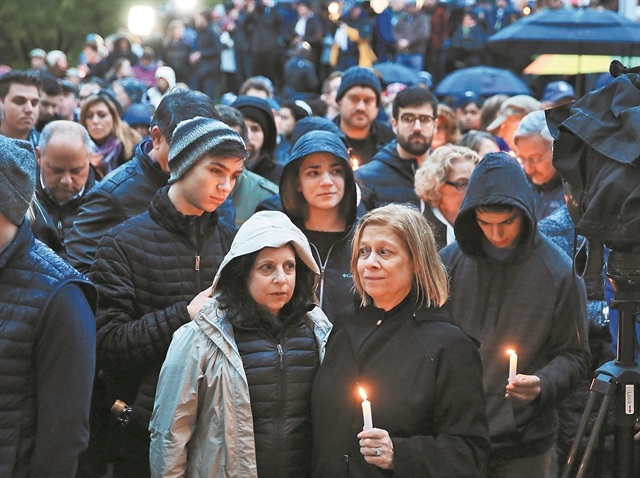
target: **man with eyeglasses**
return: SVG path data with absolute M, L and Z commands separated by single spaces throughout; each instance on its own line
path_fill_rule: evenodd
M 562 179 L 552 164 L 553 146 L 553 139 L 548 128 L 544 112 L 540 110 L 529 113 L 522 119 L 514 136 L 514 142 L 518 153 L 517 157 L 529 181 L 531 188 L 534 192 L 535 210 L 536 219 L 539 221 L 546 217 L 565 204 Z
M 362 200 L 368 210 L 391 203 L 410 203 L 418 205 L 419 201 L 414 189 L 414 176 L 416 171 L 429 154 L 435 127 L 437 101 L 429 91 L 419 87 L 409 87 L 398 93 L 393 102 L 391 123 L 396 139 L 385 146 L 374 156 L 372 161 L 359 168 L 354 174 L 362 192 Z

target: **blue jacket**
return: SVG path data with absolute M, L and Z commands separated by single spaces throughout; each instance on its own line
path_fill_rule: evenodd
M 81 275 L 42 243 L 34 239 L 29 222 L 25 221 L 14 239 L 0 254 L 0 476 L 13 478 L 75 476 L 79 454 L 87 447 L 89 436 L 89 411 L 95 364 L 95 329 L 94 314 L 96 298 L 95 288 Z

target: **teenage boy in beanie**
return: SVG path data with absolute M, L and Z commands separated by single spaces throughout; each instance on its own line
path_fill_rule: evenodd
M 30 224 L 24 218 L 36 185 L 36 160 L 33 148 L 25 141 L 11 139 L 0 135 L 0 338 L 0 450 L 0 476 L 75 476 L 79 455 L 87 446 L 89 435 L 89 409 L 95 362 L 95 333 L 94 310 L 96 298 L 95 288 L 82 276 L 41 242 L 34 240 Z
M 107 375 L 108 397 L 111 403 L 119 398 L 133 407 L 132 419 L 121 441 L 121 455 L 117 461 L 114 477 L 149 476 L 149 441 L 148 424 L 153 407 L 157 378 L 173 334 L 179 327 L 193 319 L 198 311 L 211 295 L 211 284 L 220 264 L 231 244 L 235 230 L 218 219 L 217 208 L 226 200 L 242 170 L 247 154 L 244 143 L 240 136 L 222 122 L 207 118 L 198 117 L 179 123 L 173 134 L 168 156 L 170 175 L 169 184 L 157 192 L 148 211 L 128 220 L 110 231 L 100 242 L 90 276 L 98 288 L 100 298 L 97 319 L 98 364 Z
M 346 135 L 348 144 L 352 149 L 352 157 L 356 157 L 360 165 L 368 163 L 382 146 L 395 138 L 393 131 L 387 126 L 376 119 L 381 97 L 381 81 L 373 69 L 355 66 L 348 69 L 343 73 L 341 82 L 336 95 L 336 99 L 340 112 L 338 116 L 333 120 Z
M 274 158 L 277 140 L 277 128 L 271 108 L 268 102 L 264 99 L 252 96 L 239 96 L 231 106 L 239 110 L 243 115 L 248 132 L 248 142 L 247 147 L 249 154 L 246 167 L 250 170 L 268 179 L 277 185 L 282 172 L 282 165 L 277 163 Z

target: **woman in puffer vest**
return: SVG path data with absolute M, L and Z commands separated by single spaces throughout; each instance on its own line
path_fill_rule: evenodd
M 152 420 L 150 457 L 152 477 L 184 476 L 189 477 L 310 477 L 311 437 L 310 395 L 312 382 L 322 359 L 331 324 L 315 302 L 314 292 L 319 272 L 306 237 L 282 212 L 265 211 L 253 215 L 240 229 L 214 280 L 213 296 L 192 322 L 183 326 L 175 333 L 160 375 Z

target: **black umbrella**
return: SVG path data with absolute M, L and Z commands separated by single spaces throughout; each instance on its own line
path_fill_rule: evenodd
M 508 70 L 484 66 L 478 66 L 458 70 L 451 73 L 444 78 L 437 86 L 434 91 L 435 95 L 446 96 L 461 96 L 470 91 L 479 96 L 491 96 L 497 94 L 506 94 L 510 96 L 522 94 L 530 96 L 531 92 L 527 85 L 515 74 Z
M 414 70 L 403 65 L 391 62 L 384 62 L 373 65 L 373 68 L 381 73 L 383 77 L 383 81 L 385 84 L 400 83 L 407 85 L 413 85 L 419 82 L 420 78 Z
M 571 9 L 551 10 L 534 14 L 521 19 L 506 27 L 490 37 L 487 42 L 487 47 L 496 52 L 509 56 L 529 57 L 535 54 L 562 54 L 640 56 L 640 24 L 612 11 L 577 8 Z

